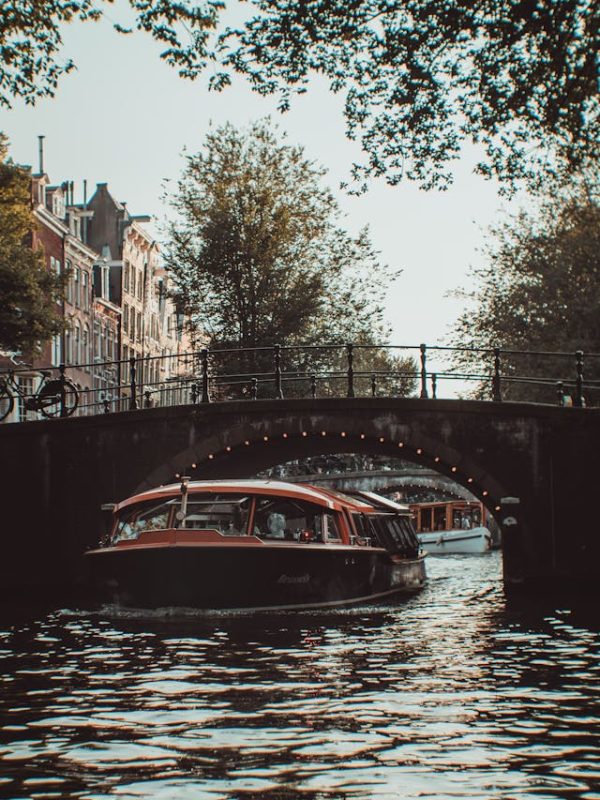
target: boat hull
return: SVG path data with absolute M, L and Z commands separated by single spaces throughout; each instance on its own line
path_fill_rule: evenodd
M 334 547 L 273 544 L 256 547 L 214 546 L 184 546 L 109 548 L 87 553 L 93 584 L 104 599 L 127 607 L 189 607 L 205 609 L 259 609 L 324 607 L 369 601 L 399 593 L 419 590 L 425 582 L 424 557 L 398 560 L 379 548 Z
M 492 538 L 488 529 L 484 527 L 477 527 L 472 529 L 462 530 L 441 531 L 426 533 L 418 533 L 417 537 L 427 553 L 432 555 L 453 554 L 480 554 L 490 551 Z

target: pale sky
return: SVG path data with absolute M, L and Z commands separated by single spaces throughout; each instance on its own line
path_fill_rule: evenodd
M 64 32 L 64 53 L 74 59 L 78 70 L 63 78 L 55 97 L 29 107 L 18 101 L 12 110 L 0 111 L 0 127 L 10 138 L 13 160 L 38 168 L 38 134 L 45 134 L 45 168 L 52 183 L 74 180 L 76 201 L 82 201 L 82 179 L 87 179 L 89 197 L 98 182 L 106 182 L 117 200 L 126 201 L 131 214 L 149 213 L 160 219 L 166 211 L 160 199 L 165 178 L 175 180 L 183 168 L 182 150 L 199 151 L 210 121 L 217 125 L 229 121 L 239 126 L 270 114 L 287 133 L 290 142 L 304 146 L 307 155 L 329 170 L 328 181 L 347 215 L 346 228 L 353 233 L 368 224 L 371 237 L 384 262 L 405 271 L 388 292 L 387 315 L 393 329 L 393 344 L 441 344 L 461 310 L 458 300 L 446 296 L 448 291 L 466 283 L 467 269 L 481 260 L 477 252 L 488 226 L 499 219 L 510 206 L 498 193 L 494 184 L 472 174 L 474 156 L 464 158 L 456 165 L 454 186 L 446 192 L 424 192 L 408 182 L 392 188 L 379 181 L 363 197 L 350 197 L 336 187 L 348 178 L 352 161 L 360 158 L 359 146 L 345 139 L 341 96 L 330 95 L 324 82 L 315 81 L 308 94 L 294 100 L 291 111 L 280 116 L 274 100 L 253 95 L 241 78 L 221 94 L 209 93 L 204 83 L 185 81 L 157 57 L 161 49 L 146 35 L 119 36 L 107 22 L 69 25 Z M 119 15 L 108 6 L 112 18 Z

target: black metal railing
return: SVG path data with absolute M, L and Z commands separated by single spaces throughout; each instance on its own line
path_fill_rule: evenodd
M 34 408 L 40 380 L 54 380 L 77 387 L 78 405 L 73 413 L 68 406 L 68 392 L 57 391 L 55 413 L 45 416 L 90 415 L 171 405 L 200 404 L 236 399 L 253 401 L 260 398 L 413 396 L 427 401 L 459 393 L 496 402 L 508 400 L 542 402 L 579 407 L 600 404 L 600 354 L 585 353 L 585 364 L 591 377 L 584 378 L 584 353 L 535 351 L 494 348 L 457 348 L 433 345 L 373 345 L 347 343 L 333 344 L 201 349 L 175 355 L 158 355 L 100 362 L 43 367 L 36 365 L 19 366 L 0 374 L 0 406 L 7 390 L 13 395 L 15 411 L 6 416 L 5 422 L 39 418 Z M 457 368 L 468 359 L 477 366 Z

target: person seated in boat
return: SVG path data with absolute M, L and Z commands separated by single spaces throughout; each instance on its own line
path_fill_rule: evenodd
M 274 512 L 268 515 L 267 522 L 268 538 L 285 539 L 285 532 L 286 520 L 284 514 Z
M 467 530 L 471 528 L 471 522 L 468 516 L 467 515 L 463 515 L 461 525 L 462 529 Z

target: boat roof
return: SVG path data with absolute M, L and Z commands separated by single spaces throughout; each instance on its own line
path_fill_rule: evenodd
M 188 483 L 188 495 L 206 493 L 260 495 L 283 496 L 291 499 L 308 501 L 331 510 L 340 510 L 344 508 L 351 511 L 362 512 L 373 511 L 373 505 L 362 499 L 347 496 L 307 484 L 291 483 L 280 481 L 251 479 L 192 481 Z M 174 483 L 146 491 L 128 498 L 117 505 L 117 510 L 143 501 L 178 495 L 181 489 L 181 483 Z

